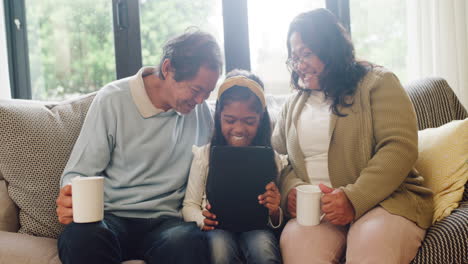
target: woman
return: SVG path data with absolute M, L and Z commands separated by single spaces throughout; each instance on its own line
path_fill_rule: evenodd
M 280 241 L 284 263 L 336 263 L 345 255 L 347 263 L 408 263 L 414 258 L 432 218 L 432 195 L 430 190 L 421 186 L 423 179 L 412 169 L 417 157 L 417 127 L 415 114 L 408 96 L 395 75 L 384 68 L 355 60 L 353 46 L 347 33 L 332 14 L 324 8 L 297 15 L 290 25 L 287 39 L 288 59 L 287 63 L 291 71 L 291 82 L 296 91 L 285 104 L 274 131 L 272 144 L 279 153 L 288 154 L 293 169 L 281 176 L 280 186 L 283 207 L 291 219 L 284 228 Z M 319 225 L 310 227 L 300 226 L 296 220 L 296 186 L 303 184 L 318 184 L 323 193 L 321 207 L 324 217 Z
M 206 183 L 209 172 L 210 150 L 212 146 L 221 146 L 226 145 L 239 147 L 252 146 L 264 146 L 271 147 L 271 129 L 270 120 L 263 91 L 263 82 L 255 75 L 245 70 L 234 70 L 227 74 L 226 79 L 220 87 L 215 112 L 215 128 L 211 143 L 201 147 L 193 147 L 194 158 L 192 162 L 185 199 L 184 199 L 182 212 L 185 221 L 195 221 L 200 228 L 206 232 L 211 255 L 211 263 L 215 264 L 242 263 L 281 263 L 280 251 L 278 246 L 278 242 L 272 230 L 281 226 L 283 216 L 280 206 L 280 194 L 275 182 L 270 182 L 265 187 L 265 193 L 258 196 L 258 202 L 267 208 L 269 212 L 269 219 L 265 219 L 265 225 L 268 220 L 268 228 L 241 232 L 233 232 L 217 228 L 218 220 L 214 214 L 209 211 L 211 209 L 206 200 Z M 275 163 L 279 173 L 287 164 L 287 156 L 275 154 Z

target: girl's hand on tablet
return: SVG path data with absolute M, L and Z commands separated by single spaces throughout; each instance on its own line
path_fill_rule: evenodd
M 202 214 L 205 218 L 204 220 L 204 224 L 202 228 L 202 230 L 206 231 L 210 230 L 214 230 L 216 225 L 218 225 L 218 221 L 214 220 L 216 219 L 216 215 L 210 212 L 209 210 L 211 210 L 211 205 L 209 204 L 206 205 L 206 210 L 203 210 Z
M 279 212 L 279 208 L 281 199 L 281 196 L 279 191 L 275 183 L 274 182 L 270 182 L 265 186 L 266 192 L 263 194 L 258 196 L 259 203 L 263 205 L 267 208 L 269 209 L 269 214 L 272 215 L 276 214 Z

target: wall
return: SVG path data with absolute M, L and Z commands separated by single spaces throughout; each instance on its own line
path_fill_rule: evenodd
M 4 11 L 4 1 L 0 1 L 0 99 L 11 98 L 10 88 L 10 84 L 8 66 L 7 48 L 6 41 L 6 35 Z

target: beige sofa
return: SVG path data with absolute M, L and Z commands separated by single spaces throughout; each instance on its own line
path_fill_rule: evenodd
M 94 97 L 93 93 L 72 100 L 54 104 L 39 102 L 16 100 L 0 100 L 0 263 L 60 263 L 57 254 L 56 239 L 64 227 L 58 223 L 55 210 L 55 202 L 59 189 L 59 178 L 78 134 L 90 103 Z M 468 196 L 466 191 L 460 207 L 449 216 L 429 229 L 426 238 L 413 263 L 468 263 Z M 462 107 L 446 82 L 441 79 L 424 79 L 406 86 L 416 109 L 420 129 L 431 127 L 436 127 L 455 119 L 463 119 L 468 117 L 466 110 Z M 273 121 L 285 97 L 267 97 L 268 105 Z M 138 260 L 124 262 L 127 263 L 144 263 Z

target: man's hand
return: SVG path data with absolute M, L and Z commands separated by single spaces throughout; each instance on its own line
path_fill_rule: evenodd
M 354 219 L 355 215 L 354 207 L 353 206 L 347 197 L 344 191 L 340 189 L 334 189 L 327 186 L 323 184 L 319 184 L 319 187 L 324 194 L 321 200 L 322 204 L 321 208 L 323 213 L 325 214 L 324 218 L 331 223 L 337 225 L 345 225 L 349 223 Z
M 65 187 L 61 188 L 59 195 L 56 201 L 57 208 L 56 210 L 59 222 L 66 225 L 71 223 L 73 221 L 72 200 L 72 186 L 70 185 L 66 185 Z
M 209 204 L 206 205 L 206 210 L 203 211 L 202 214 L 205 218 L 204 220 L 204 224 L 202 228 L 202 230 L 206 231 L 210 230 L 214 230 L 216 225 L 218 225 L 218 222 L 214 219 L 216 219 L 216 215 L 210 212 L 209 210 L 211 210 L 211 205 Z
M 296 197 L 297 191 L 296 193 L 296 188 L 292 188 L 288 194 L 287 199 L 287 209 L 289 214 L 292 218 L 296 218 Z
M 281 196 L 277 187 L 275 183 L 271 182 L 267 184 L 265 188 L 267 190 L 263 194 L 258 196 L 258 200 L 260 204 L 264 205 L 269 211 L 269 215 L 279 214 L 279 209 L 281 198 Z

